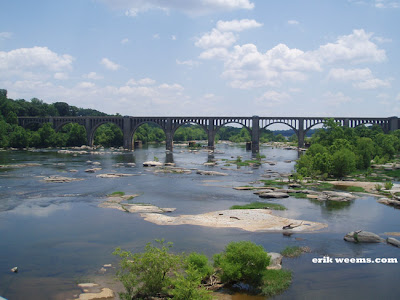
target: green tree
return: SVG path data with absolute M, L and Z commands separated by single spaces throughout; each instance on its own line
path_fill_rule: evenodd
M 241 241 L 239 242 L 232 242 L 227 245 L 222 253 L 214 255 L 214 263 L 215 267 L 221 268 L 222 273 L 221 278 L 223 282 L 237 283 L 241 282 L 256 286 L 262 283 L 263 275 L 265 274 L 266 268 L 269 264 L 270 258 L 262 246 L 257 245 L 249 241 Z
M 356 156 L 353 152 L 348 149 L 344 148 L 342 148 L 342 149 L 334 153 L 332 157 L 332 174 L 337 177 L 342 177 L 351 173 L 351 172 L 355 171 L 356 167 Z

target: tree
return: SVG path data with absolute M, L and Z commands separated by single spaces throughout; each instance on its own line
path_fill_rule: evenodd
M 342 177 L 351 173 L 351 172 L 355 171 L 356 167 L 356 156 L 353 152 L 348 149 L 344 148 L 342 148 L 342 149 L 334 153 L 332 157 L 332 174 L 337 177 Z
M 215 267 L 221 268 L 222 273 L 221 276 L 222 281 L 233 283 L 238 283 L 240 282 L 249 284 L 255 286 L 261 284 L 266 268 L 269 264 L 270 258 L 262 246 L 257 245 L 249 241 L 241 241 L 239 242 L 232 242 L 227 245 L 222 253 L 214 255 L 214 263 Z

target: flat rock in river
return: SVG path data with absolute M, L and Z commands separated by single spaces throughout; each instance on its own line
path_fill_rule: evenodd
M 261 198 L 287 198 L 290 196 L 286 193 L 278 192 L 266 192 L 268 193 L 264 193 L 257 195 Z

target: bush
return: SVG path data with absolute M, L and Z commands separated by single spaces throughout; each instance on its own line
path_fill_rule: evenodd
M 214 265 L 222 270 L 221 278 L 223 282 L 236 283 L 240 282 L 249 284 L 255 286 L 261 284 L 263 276 L 269 263 L 270 259 L 266 251 L 264 251 L 263 247 L 248 241 L 243 241 L 239 242 L 230 242 L 222 253 L 214 255 Z
M 393 183 L 391 182 L 385 182 L 385 189 L 387 190 L 391 190 L 393 186 Z
M 207 256 L 205 255 L 194 252 L 190 254 L 189 254 L 185 261 L 185 266 L 188 270 L 190 266 L 194 268 L 199 274 L 201 276 L 201 280 L 203 280 L 209 277 L 213 272 L 213 268 L 210 264 Z
M 203 300 L 212 299 L 211 293 L 203 288 L 199 287 L 201 283 L 202 276 L 198 269 L 194 265 L 190 263 L 187 267 L 185 271 L 185 275 L 183 274 L 176 274 L 177 276 L 174 282 L 174 288 L 171 293 L 173 295 L 173 299 L 182 300 Z
M 125 293 L 119 293 L 120 298 L 126 300 L 130 300 L 136 297 L 143 297 L 154 296 L 161 293 L 162 294 L 167 292 L 167 288 L 171 283 L 171 278 L 167 275 L 171 272 L 177 270 L 181 264 L 181 258 L 168 252 L 172 245 L 171 243 L 164 244 L 164 239 L 158 242 L 160 247 L 155 247 L 149 243 L 146 245 L 144 253 L 138 253 L 134 254 L 128 251 L 124 251 L 118 248 L 113 253 L 121 258 L 120 265 L 121 269 L 117 272 L 117 276 L 124 286 L 126 291 Z

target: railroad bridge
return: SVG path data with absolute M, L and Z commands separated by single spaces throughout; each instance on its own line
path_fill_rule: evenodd
M 257 116 L 247 117 L 153 117 L 113 116 L 79 116 L 77 117 L 18 117 L 18 122 L 20 126 L 26 127 L 33 123 L 51 123 L 55 131 L 59 131 L 63 126 L 69 123 L 77 123 L 84 126 L 86 130 L 88 145 L 93 146 L 95 130 L 103 124 L 110 123 L 116 124 L 123 131 L 123 145 L 125 149 L 133 150 L 133 136 L 138 127 L 146 123 L 151 123 L 156 124 L 164 131 L 166 138 L 166 149 L 172 151 L 173 149 L 173 137 L 176 130 L 181 126 L 187 124 L 197 124 L 203 128 L 208 136 L 208 147 L 214 150 L 216 134 L 221 127 L 228 124 L 239 124 L 245 127 L 249 132 L 252 139 L 252 152 L 255 153 L 259 152 L 259 142 L 261 131 L 273 124 L 284 124 L 293 129 L 298 138 L 298 147 L 304 147 L 304 139 L 308 131 L 313 127 L 324 122 L 328 117 L 261 117 Z M 398 117 L 378 118 L 370 117 L 366 118 L 360 117 L 331 117 L 342 126 L 355 127 L 363 125 L 378 125 L 382 127 L 385 132 L 392 131 L 400 128 L 400 120 Z

